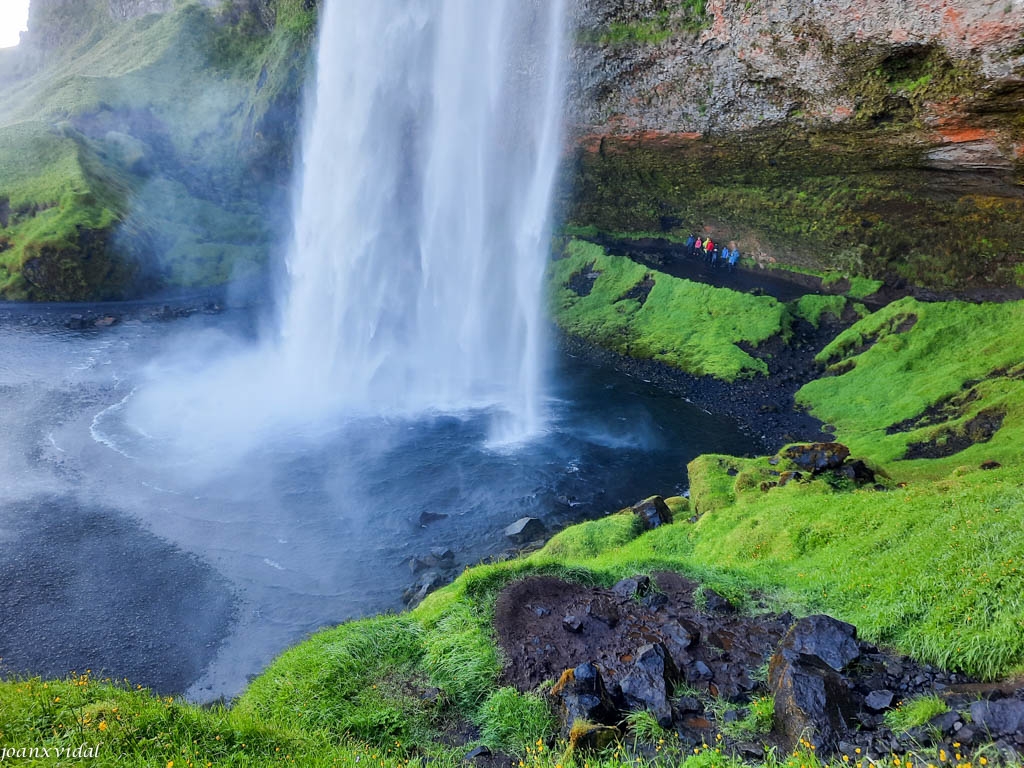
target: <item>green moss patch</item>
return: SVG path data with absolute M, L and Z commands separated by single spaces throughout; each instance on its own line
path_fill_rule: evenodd
M 626 355 L 659 361 L 695 375 L 709 375 L 729 381 L 767 373 L 767 365 L 741 348 L 739 344 L 756 345 L 788 331 L 786 307 L 772 297 L 757 297 L 676 278 L 654 271 L 625 258 L 609 255 L 600 246 L 573 239 L 566 245 L 563 257 L 553 262 L 548 273 L 553 317 L 563 330 Z
M 999 304 L 925 303 L 907 297 L 857 322 L 821 351 L 816 360 L 842 375 L 820 378 L 804 386 L 797 394 L 797 401 L 811 408 L 813 415 L 836 426 L 838 438 L 854 451 L 889 465 L 893 473 L 906 477 L 940 477 L 961 466 L 976 467 L 987 461 L 1016 465 L 1021 459 L 1024 432 L 1024 301 Z M 982 413 L 999 414 L 999 427 L 993 433 L 970 435 L 970 426 Z M 914 445 L 933 444 L 935 458 L 914 458 Z M 963 446 L 958 450 L 943 450 L 954 439 Z
M 794 316 L 807 320 L 817 329 L 825 315 L 830 315 L 837 320 L 841 318 L 847 305 L 847 300 L 844 296 L 807 294 L 791 304 Z

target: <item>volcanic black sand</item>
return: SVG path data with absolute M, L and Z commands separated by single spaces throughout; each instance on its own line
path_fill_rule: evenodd
M 103 678 L 110 670 L 130 681 L 141 680 L 158 692 L 179 693 L 195 680 L 212 658 L 234 615 L 234 598 L 226 583 L 211 567 L 144 530 L 120 514 L 106 509 L 85 507 L 71 497 L 40 498 L 27 509 L 24 502 L 0 510 L 0 530 L 5 545 L 0 549 L 0 594 L 2 598 L 0 645 L 0 673 L 62 677 L 69 669 Z

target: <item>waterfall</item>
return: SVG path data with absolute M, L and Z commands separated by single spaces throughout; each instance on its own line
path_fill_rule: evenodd
M 327 0 L 321 19 L 315 98 L 306 128 L 280 330 L 284 367 L 298 379 L 306 395 L 374 413 L 494 408 L 518 434 L 531 434 L 542 426 L 543 274 L 549 248 L 551 197 L 560 154 L 565 0 Z

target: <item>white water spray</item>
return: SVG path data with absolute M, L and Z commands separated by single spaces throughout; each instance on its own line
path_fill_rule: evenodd
M 542 282 L 550 235 L 550 206 L 561 141 L 564 0 L 349 0 L 328 0 L 321 21 L 316 98 L 306 136 L 294 237 L 288 260 L 289 284 L 283 307 L 281 339 L 285 368 L 300 379 L 305 396 L 368 412 L 450 410 L 495 405 L 510 416 L 519 435 L 535 432 L 543 421 L 539 406 L 543 341 Z

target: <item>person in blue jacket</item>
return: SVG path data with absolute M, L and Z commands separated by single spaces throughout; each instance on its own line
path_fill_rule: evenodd
M 733 244 L 728 256 L 728 268 L 730 272 L 734 272 L 740 256 L 738 248 Z
M 692 258 L 694 254 L 694 247 L 696 242 L 696 238 L 695 234 L 691 233 L 688 238 L 685 244 L 685 253 L 688 258 Z

